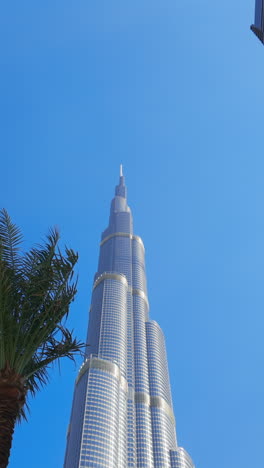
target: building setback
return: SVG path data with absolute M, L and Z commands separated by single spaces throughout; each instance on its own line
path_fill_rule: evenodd
M 127 192 L 121 166 L 120 177 L 111 206 L 109 225 L 102 235 L 98 271 L 95 276 L 92 295 L 87 340 L 88 346 L 84 362 L 81 367 L 76 381 L 70 423 L 67 438 L 67 445 L 64 468 L 124 468 L 128 467 L 163 468 L 194 468 L 193 462 L 185 450 L 177 445 L 175 422 L 172 403 L 164 336 L 158 323 L 149 319 L 149 308 L 146 283 L 144 248 L 141 238 L 133 234 L 133 224 L 131 211 L 127 204 Z

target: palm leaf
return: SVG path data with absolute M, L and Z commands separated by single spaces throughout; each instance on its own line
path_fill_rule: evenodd
M 6 210 L 2 209 L 0 212 L 0 245 L 1 257 L 12 270 L 13 270 L 15 274 L 17 269 L 20 265 L 21 259 L 19 253 L 20 246 L 22 241 L 23 237 L 19 228 L 14 224 L 12 222 Z

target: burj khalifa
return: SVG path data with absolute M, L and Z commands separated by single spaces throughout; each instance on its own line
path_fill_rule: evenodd
M 144 244 L 141 238 L 133 233 L 133 223 L 131 211 L 127 203 L 127 191 L 121 165 L 119 182 L 115 190 L 115 195 L 112 201 L 108 226 L 102 234 L 98 267 L 94 280 L 89 318 L 86 355 L 76 380 L 70 422 L 68 430 L 64 468 L 193 468 L 194 464 L 185 449 L 178 446 L 170 386 L 166 350 L 163 332 L 157 322 L 149 319 L 149 306 L 146 281 Z

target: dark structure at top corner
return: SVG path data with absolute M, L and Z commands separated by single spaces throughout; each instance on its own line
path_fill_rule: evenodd
M 264 0 L 256 0 L 255 3 L 255 23 L 251 25 L 251 29 L 261 42 L 264 44 Z

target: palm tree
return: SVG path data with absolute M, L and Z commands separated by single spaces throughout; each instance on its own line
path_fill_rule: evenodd
M 48 380 L 48 370 L 51 364 L 63 357 L 67 357 L 73 360 L 84 345 L 72 337 L 72 332 L 65 327 L 65 323 L 69 310 L 69 306 L 76 293 L 76 282 L 73 278 L 73 269 L 77 261 L 78 255 L 66 246 L 64 256 L 58 247 L 59 234 L 56 229 L 51 230 L 44 245 L 39 245 L 33 248 L 26 253 L 21 254 L 19 249 L 22 239 L 21 233 L 17 226 L 13 224 L 6 210 L 0 210 L 0 217 L 0 468 L 7 468 L 15 423 L 18 420 L 24 418 L 28 392 L 34 395 Z

